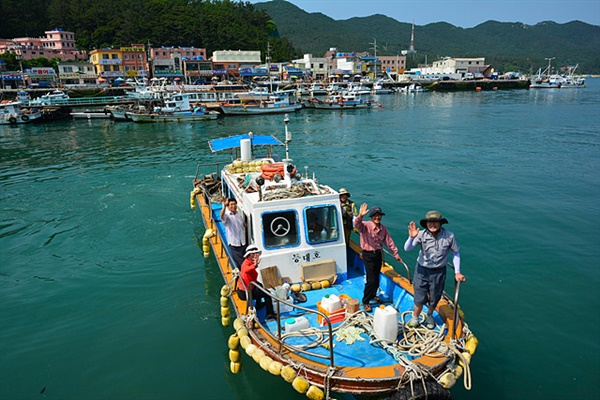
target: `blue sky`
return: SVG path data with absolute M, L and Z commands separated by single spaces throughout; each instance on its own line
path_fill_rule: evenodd
M 464 1 L 442 0 L 286 0 L 309 13 L 320 12 L 336 20 L 368 16 L 375 14 L 382 14 L 402 22 L 410 22 L 414 19 L 415 24 L 420 26 L 435 22 L 447 22 L 459 27 L 470 28 L 489 20 L 493 20 L 501 22 L 520 22 L 531 25 L 548 20 L 560 23 L 564 23 L 577 20 L 596 25 L 600 25 L 600 0 L 507 0 L 503 1 L 487 0 L 470 0 Z M 251 3 L 267 2 L 265 0 L 250 0 Z

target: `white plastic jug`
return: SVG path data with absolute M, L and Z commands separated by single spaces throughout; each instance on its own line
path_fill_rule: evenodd
M 321 303 L 321 307 L 327 311 L 327 312 L 332 313 L 342 308 L 341 302 L 339 297 L 335 294 L 331 294 L 326 296 L 322 298 Z
M 376 334 L 380 337 L 389 341 L 396 341 L 398 334 L 398 316 L 397 312 L 395 308 L 391 306 L 387 306 L 384 308 L 379 307 L 375 309 L 374 318 L 374 330 Z
M 298 316 L 300 317 L 289 318 L 286 320 L 285 325 L 285 332 L 288 333 L 297 331 L 311 327 L 307 319 L 303 316 Z

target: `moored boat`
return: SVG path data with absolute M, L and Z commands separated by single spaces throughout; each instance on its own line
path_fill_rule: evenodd
M 406 276 L 399 275 L 387 262 L 381 269 L 379 298 L 388 306 L 369 312 L 358 310 L 357 304 L 364 291 L 364 266 L 359 245 L 352 241 L 345 243 L 339 192 L 310 177 L 307 166 L 303 173 L 298 172 L 290 159 L 288 145 L 291 140 L 286 120 L 285 160 L 280 161 L 272 149 L 283 144 L 274 137 L 246 134 L 209 141 L 212 152 L 230 152 L 231 159 L 222 163 L 198 165 L 190 198 L 192 209 L 198 207 L 206 228 L 202 241 L 204 256 L 209 258 L 211 247 L 225 283 L 221 290 L 220 306 L 223 326 L 229 326 L 232 319 L 235 332 L 229 339 L 231 371 L 236 374 L 241 367 L 239 346 L 266 371 L 282 377 L 298 391 L 313 399 L 323 399 L 333 392 L 371 397 L 408 398 L 399 396 L 426 395 L 430 399 L 450 399 L 449 389 L 462 374 L 466 389 L 471 388 L 469 362 L 478 342 L 464 321 L 458 306 L 458 289 L 453 299 L 445 295 L 433 313 L 436 323 L 436 329 L 410 328 L 407 323 L 413 310 L 413 288 L 409 270 L 406 266 Z M 241 299 L 237 292 L 239 273 L 235 268 L 220 215 L 223 196 L 235 198 L 247 225 L 245 237 L 262 252 L 259 270 L 260 290 L 273 301 L 276 317 L 267 319 L 265 309 L 254 308 L 251 286 L 243 288 L 248 302 Z M 310 222 L 315 216 L 318 222 L 318 230 Z
M 325 99 L 314 98 L 314 97 L 304 101 L 304 106 L 308 108 L 323 109 L 334 109 L 347 110 L 363 108 L 370 108 L 375 106 L 376 102 L 373 100 L 368 100 L 362 99 L 360 95 L 356 93 L 344 91 L 344 92 L 329 96 Z
M 42 114 L 38 110 L 34 109 L 22 109 L 20 101 L 13 101 L 5 103 L 0 103 L 0 125 L 12 125 L 28 123 L 32 122 L 41 118 Z
M 221 103 L 221 109 L 224 115 L 252 115 L 277 114 L 295 112 L 303 107 L 303 103 L 290 101 L 289 94 L 275 95 L 271 94 L 267 100 L 245 102 Z
M 556 75 L 552 75 L 551 60 L 554 58 L 547 58 L 548 62 L 548 66 L 543 70 L 540 68 L 536 74 L 536 75 L 531 78 L 530 88 L 561 88 L 561 82 L 557 79 Z

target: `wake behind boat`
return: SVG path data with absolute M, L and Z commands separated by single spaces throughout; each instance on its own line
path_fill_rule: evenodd
M 229 339 L 231 372 L 238 373 L 242 362 L 257 362 L 265 370 L 288 381 L 296 390 L 312 399 L 330 398 L 332 392 L 391 399 L 417 398 L 450 399 L 449 388 L 463 375 L 465 388 L 470 389 L 469 361 L 477 346 L 477 340 L 470 331 L 458 307 L 459 284 L 453 300 L 446 294 L 434 311 L 435 329 L 407 327 L 414 305 L 410 271 L 406 265 L 406 277 L 400 275 L 387 263 L 382 267 L 379 296 L 387 307 L 368 312 L 357 308 L 364 289 L 364 267 L 360 246 L 353 241 L 345 243 L 339 192 L 311 177 L 307 166 L 302 173 L 296 170 L 289 156 L 288 144 L 292 141 L 285 116 L 285 159 L 281 162 L 273 149 L 284 144 L 272 136 L 259 136 L 251 133 L 209 141 L 212 152 L 228 151 L 232 158 L 219 164 L 198 164 L 190 200 L 193 209 L 197 203 L 206 228 L 201 244 L 206 258 L 212 249 L 225 283 L 221 290 L 222 325 L 229 326 L 231 319 L 230 302 L 233 307 L 235 332 Z M 267 320 L 265 308 L 255 309 L 252 297 L 252 287 L 245 288 L 246 302 L 237 293 L 239 273 L 234 267 L 231 250 L 226 241 L 225 228 L 220 218 L 222 196 L 234 197 L 247 224 L 245 238 L 262 252 L 259 270 L 260 290 L 272 299 L 277 316 Z M 251 357 L 241 361 L 239 346 Z

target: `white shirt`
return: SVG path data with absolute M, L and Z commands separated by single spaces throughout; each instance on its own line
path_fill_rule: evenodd
M 244 219 L 241 212 L 237 211 L 234 215 L 228 208 L 223 215 L 222 221 L 226 228 L 226 235 L 228 244 L 232 246 L 244 246 L 246 242 L 245 238 Z

